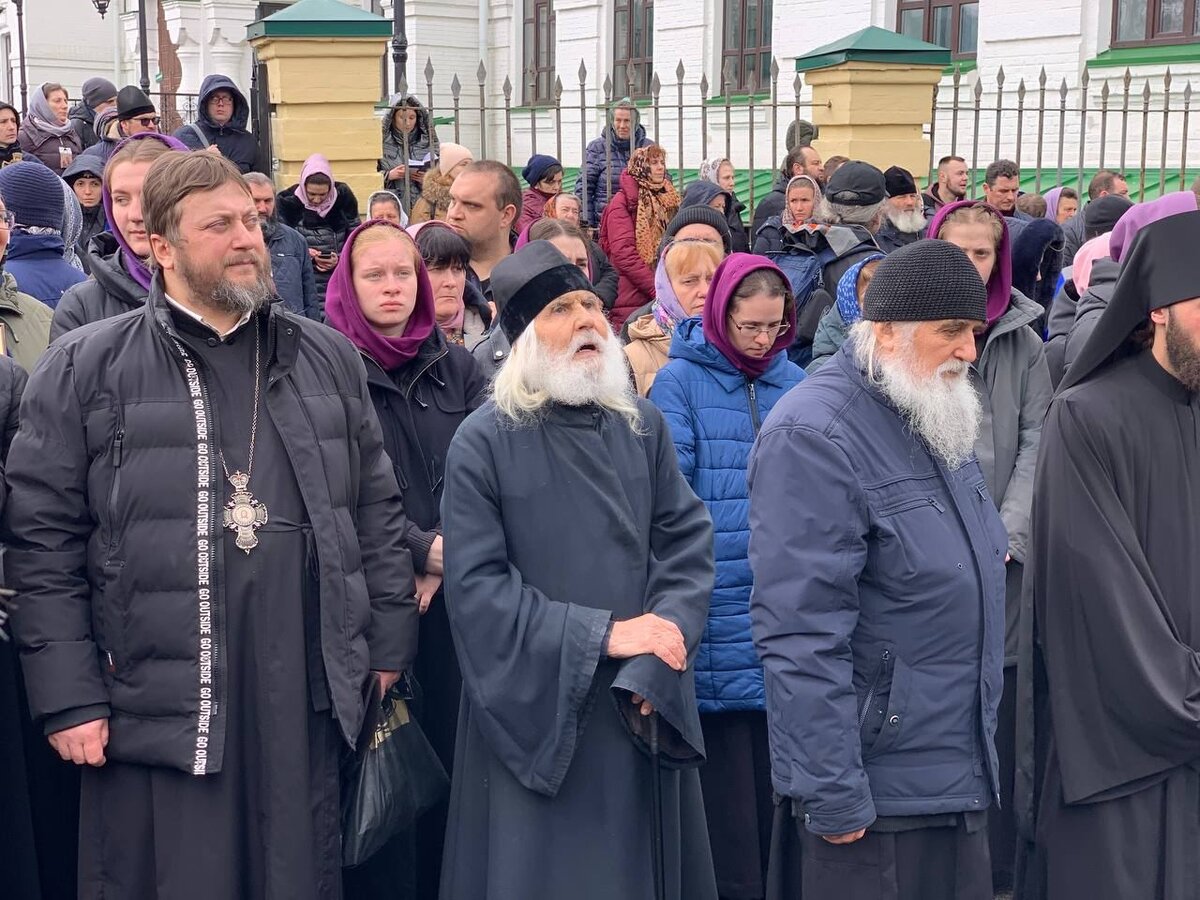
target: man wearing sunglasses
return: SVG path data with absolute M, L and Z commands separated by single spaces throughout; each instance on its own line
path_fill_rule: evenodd
M 153 103 L 138 87 L 130 85 L 125 87 L 118 93 L 117 116 L 119 135 L 121 139 L 143 132 L 158 132 L 160 119 Z

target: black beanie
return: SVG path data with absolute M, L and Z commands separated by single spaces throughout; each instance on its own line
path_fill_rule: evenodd
M 867 290 L 863 304 L 863 319 L 881 322 L 908 322 L 958 319 L 985 322 L 987 318 L 987 291 L 975 267 L 961 249 L 945 240 L 923 239 L 902 247 L 888 255 L 879 265 Z
M 538 240 L 528 243 L 496 265 L 491 274 L 489 281 L 493 299 L 500 311 L 498 324 L 512 345 L 543 309 L 559 296 L 576 291 L 594 291 L 593 286 L 578 266 L 569 262 L 550 241 Z
M 727 218 L 720 212 L 706 204 L 689 206 L 681 208 L 666 227 L 659 249 L 675 239 L 676 233 L 688 225 L 699 224 L 711 226 L 720 234 L 726 256 L 732 252 L 732 236 Z
M 1083 218 L 1085 239 L 1089 240 L 1098 236 L 1112 231 L 1117 223 L 1130 208 L 1134 205 L 1128 198 L 1114 194 L 1108 194 L 1087 204 L 1083 212 Z
M 912 174 L 907 170 L 898 166 L 893 166 L 884 171 L 884 177 L 887 197 L 892 198 L 900 196 L 905 196 L 917 193 L 915 181 Z
M 122 88 L 117 95 L 118 120 L 125 121 L 141 115 L 153 115 L 157 112 L 154 106 L 145 93 L 135 86 L 129 85 Z

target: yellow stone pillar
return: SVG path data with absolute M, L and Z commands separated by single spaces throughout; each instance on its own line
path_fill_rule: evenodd
M 376 165 L 382 151 L 380 123 L 374 112 L 379 98 L 380 62 L 393 28 L 390 21 L 337 0 L 299 0 L 295 4 L 248 27 L 248 38 L 266 72 L 267 91 L 271 108 L 271 156 L 278 163 L 274 178 L 281 189 L 297 182 L 305 159 L 313 153 L 321 153 L 329 159 L 335 179 L 347 183 L 364 205 L 369 194 L 383 185 Z
M 895 164 L 907 169 L 921 182 L 928 177 L 930 144 L 924 133 L 931 119 L 933 90 L 950 60 L 949 50 L 872 26 L 796 59 L 796 69 L 804 74 L 812 90 L 812 120 L 819 128 L 819 137 L 813 144 L 824 159 L 837 154 L 871 163 L 882 169 Z

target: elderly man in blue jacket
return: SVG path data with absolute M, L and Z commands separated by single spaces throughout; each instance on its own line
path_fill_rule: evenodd
M 996 798 L 997 768 L 994 735 L 1002 687 L 1006 534 L 974 454 L 982 404 L 967 376 L 986 317 L 986 292 L 971 262 L 956 246 L 928 239 L 901 248 L 881 263 L 864 299 L 863 319 L 831 362 L 790 392 L 768 416 L 750 462 L 751 509 L 752 633 L 764 667 L 774 786 L 782 801 L 776 810 L 773 846 L 774 897 L 849 900 L 991 900 L 986 811 Z

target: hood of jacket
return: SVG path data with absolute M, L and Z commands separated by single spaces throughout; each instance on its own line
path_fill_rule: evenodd
M 725 207 L 723 212 L 727 217 L 731 210 L 734 199 L 732 194 L 711 181 L 703 180 L 697 180 L 688 186 L 684 192 L 681 201 L 680 208 L 695 206 L 708 206 L 714 198 L 720 196 L 724 198 Z
M 1013 284 L 1011 243 L 1007 219 L 998 210 L 981 201 L 964 200 L 946 204 L 938 210 L 929 226 L 928 237 L 938 239 L 945 219 L 955 211 L 962 208 L 980 206 L 986 208 L 1001 222 L 1002 228 L 1001 237 L 997 251 L 997 261 L 987 285 L 987 311 L 989 328 L 1003 316 L 1010 298 Z
M 250 113 L 249 103 L 232 79 L 224 75 L 208 75 L 202 82 L 199 97 L 199 105 L 198 120 L 204 125 L 218 132 L 224 131 L 246 131 Z M 227 90 L 233 95 L 234 111 L 230 121 L 223 126 L 219 126 L 210 119 L 207 110 L 208 101 L 213 93 L 219 90 Z
M 429 146 L 430 137 L 433 133 L 430 113 L 415 96 L 397 94 L 392 97 L 389 109 L 381 124 L 382 134 L 385 140 L 390 138 L 399 147 L 402 143 L 402 135 L 393 129 L 392 124 L 396 111 L 403 107 L 407 107 L 417 110 L 417 120 L 415 129 L 409 136 L 410 147 Z
M 68 121 L 75 120 L 81 121 L 89 125 L 93 125 L 95 121 L 96 115 L 95 111 L 84 102 L 80 102 L 69 110 Z
M 709 341 L 704 331 L 703 322 L 698 316 L 686 320 L 677 327 L 672 337 L 669 355 L 670 359 L 682 359 L 704 367 L 710 371 L 715 379 L 729 392 L 743 390 L 748 378 L 713 344 Z M 774 385 L 782 385 L 785 381 L 785 374 L 790 364 L 786 353 L 780 352 L 774 355 L 765 371 L 755 380 Z
M 648 313 L 630 321 L 627 329 L 628 341 L 669 341 L 670 337 L 658 323 L 652 313 Z
M 1028 223 L 1012 242 L 1012 284 L 1015 289 L 1044 305 L 1049 304 L 1061 270 L 1061 262 L 1064 239 L 1061 227 L 1051 219 L 1039 218 Z
M 1038 320 L 1044 313 L 1044 308 L 1015 288 L 1011 290 L 1009 305 L 1006 311 L 987 333 L 984 344 L 984 348 L 999 336 L 1030 325 Z
M 69 184 L 75 178 L 87 174 L 102 181 L 105 162 L 96 155 L 79 154 L 61 175 L 62 179 Z
M 23 296 L 34 302 L 40 302 L 19 290 L 15 277 L 10 272 L 1 272 L 0 277 L 0 310 L 21 314 L 22 310 L 17 296 Z

